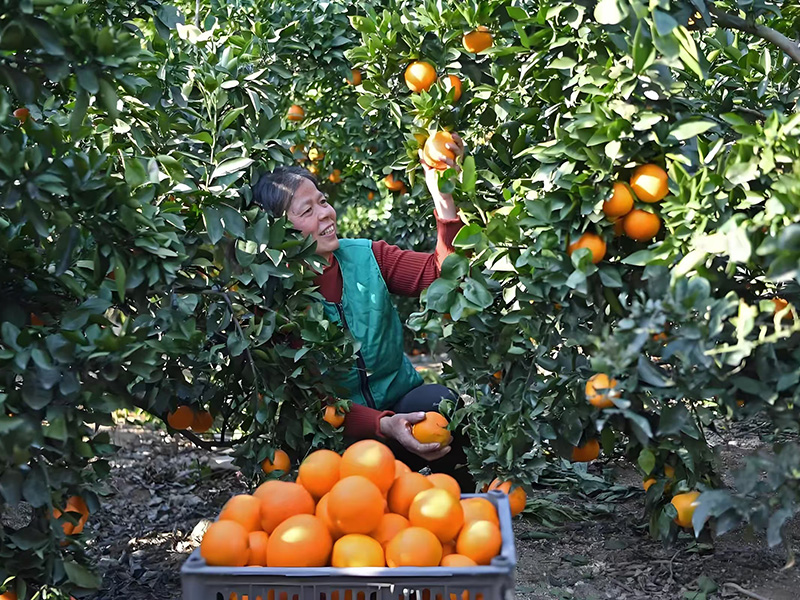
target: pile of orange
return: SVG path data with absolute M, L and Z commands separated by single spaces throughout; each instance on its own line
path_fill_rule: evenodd
M 340 455 L 330 450 L 318 450 L 308 455 L 300 465 L 296 481 L 270 480 L 259 486 L 252 495 L 236 495 L 223 508 L 217 521 L 210 525 L 200 545 L 201 556 L 212 566 L 323 567 L 419 567 L 488 565 L 500 552 L 502 542 L 498 515 L 491 501 L 478 497 L 461 499 L 461 490 L 455 479 L 445 474 L 424 475 L 412 471 L 395 457 L 388 447 L 376 440 L 362 440 L 352 445 Z M 515 514 L 523 510 L 526 498 L 522 489 L 497 481 L 493 486 L 509 493 Z M 435 433 L 440 429 L 438 421 L 432 420 L 426 428 Z M 283 458 L 276 453 L 271 464 Z

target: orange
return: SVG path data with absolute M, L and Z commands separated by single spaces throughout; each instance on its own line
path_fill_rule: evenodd
M 466 556 L 474 561 L 479 565 L 488 565 L 494 557 L 500 553 L 502 542 L 502 536 L 498 525 L 488 521 L 473 521 L 464 525 L 457 539 L 456 547 L 457 553 Z
M 313 147 L 309 150 L 308 155 L 309 159 L 313 161 L 319 161 L 323 159 L 325 155 L 325 153 L 317 148 Z
M 358 534 L 347 534 L 334 543 L 330 566 L 337 568 L 364 567 L 384 567 L 386 563 L 383 546 L 377 541 L 369 536 Z
M 771 299 L 771 300 L 774 305 L 774 313 L 777 313 L 791 306 L 788 301 L 780 297 L 775 297 Z M 782 316 L 782 320 L 790 320 L 793 318 L 791 310 Z M 32 319 L 32 325 L 33 323 L 33 317 Z
M 461 497 L 461 489 L 459 483 L 451 476 L 444 473 L 433 473 L 427 477 L 428 481 L 433 484 L 434 487 L 444 489 L 453 495 L 459 501 Z
M 461 502 L 464 513 L 464 523 L 481 520 L 489 521 L 499 526 L 499 518 L 495 507 L 490 501 L 484 498 L 476 497 L 462 499 Z
M 386 548 L 386 565 L 392 568 L 408 566 L 427 567 L 439 566 L 442 556 L 442 546 L 438 538 L 430 531 L 421 527 L 410 527 L 398 533 L 388 544 Z
M 44 321 L 35 313 L 31 312 L 30 315 L 30 322 L 32 326 L 44 326 Z M 1 595 L 0 598 L 2 598 Z
M 478 565 L 474 560 L 464 555 L 458 554 L 450 554 L 443 557 L 440 564 L 443 567 L 474 567 Z
M 423 148 L 423 157 L 426 163 L 432 168 L 438 170 L 446 170 L 449 166 L 444 159 L 455 160 L 455 153 L 447 148 L 445 144 L 453 144 L 455 143 L 451 133 L 447 131 L 442 130 L 436 132 L 427 139 Z
M 389 173 L 384 179 L 384 183 L 390 191 L 399 191 L 404 187 L 404 183 L 400 180 L 395 180 L 393 174 Z
M 406 464 L 399 460 L 395 460 L 395 478 L 396 478 L 403 474 L 412 472 L 410 468 Z
M 484 26 L 479 26 L 477 29 L 463 35 L 462 42 L 466 51 L 472 53 L 479 53 L 492 46 L 493 40 L 492 35 L 488 32 L 488 28 Z
M 249 566 L 267 566 L 267 549 L 269 536 L 266 532 L 258 530 L 260 531 L 251 531 L 249 534 L 249 545 L 250 549 L 247 564 Z
M 411 526 L 407 518 L 395 513 L 388 513 L 383 515 L 377 528 L 370 533 L 370 536 L 376 540 L 384 547 L 401 531 Z
M 356 69 L 352 69 L 350 78 L 345 78 L 348 84 L 356 86 L 361 84 L 362 80 L 362 75 L 360 71 Z
M 212 415 L 207 411 L 200 411 L 194 415 L 191 427 L 192 431 L 199 433 L 203 433 L 208 431 L 212 427 L 214 419 Z
M 342 426 L 345 420 L 345 416 L 341 413 L 340 413 L 336 407 L 332 405 L 325 406 L 323 420 L 331 425 L 335 430 Z
M 385 500 L 379 488 L 370 480 L 362 475 L 344 477 L 332 487 L 328 499 L 328 512 L 331 522 L 343 533 L 358 533 L 367 534 L 377 528 L 380 523 L 384 513 Z
M 648 491 L 650 487 L 656 483 L 658 481 L 654 478 L 650 478 L 648 479 L 643 481 L 643 487 L 645 491 Z
M 370 191 L 367 196 L 367 198 L 370 202 L 371 201 L 374 199 L 375 195 L 373 191 Z
M 250 495 L 244 494 L 231 497 L 223 507 L 218 518 L 220 520 L 228 520 L 237 522 L 241 525 L 249 532 L 261 529 L 262 509 L 262 503 L 260 499 Z
M 527 496 L 525 490 L 520 486 L 515 486 L 512 491 L 512 481 L 507 481 L 503 482 L 496 478 L 489 486 L 489 490 L 498 490 L 503 492 L 508 496 L 512 517 L 513 517 L 522 512 L 526 506 Z
M 600 453 L 600 447 L 599 442 L 595 439 L 591 439 L 583 445 L 579 447 L 573 447 L 572 456 L 572 462 L 589 462 L 597 458 Z
M 585 386 L 585 395 L 590 404 L 598 408 L 606 408 L 613 407 L 614 404 L 611 398 L 619 395 L 613 390 L 617 385 L 617 381 L 603 373 L 597 373 L 588 380 Z
M 410 472 L 395 479 L 387 498 L 390 511 L 408 518 L 411 504 L 418 493 L 434 487 L 432 482 L 422 474 Z
M 668 464 L 664 466 L 664 473 L 666 477 L 670 479 L 674 478 L 675 474 L 675 468 L 672 466 Z
M 303 486 L 296 483 L 277 480 L 270 480 L 260 485 L 253 494 L 262 501 L 262 529 L 271 535 L 278 525 L 290 517 L 301 514 L 314 515 L 315 505 L 313 498 Z
M 24 124 L 30 116 L 30 110 L 24 107 L 22 107 L 13 111 L 13 116 L 17 118 L 20 122 L 20 124 Z
M 657 234 L 661 227 L 661 220 L 657 215 L 640 209 L 634 209 L 624 218 L 623 225 L 624 232 L 630 238 L 640 242 L 650 240 Z
M 446 76 L 443 80 L 443 83 L 445 91 L 448 92 L 452 89 L 454 90 L 453 103 L 457 103 L 462 94 L 462 84 L 460 79 L 456 76 L 451 74 Z
M 291 462 L 287 453 L 280 449 L 274 451 L 273 459 L 266 458 L 261 464 L 263 472 L 267 474 L 277 471 L 281 471 L 284 473 L 288 473 L 291 469 Z
M 639 200 L 648 203 L 654 203 L 663 199 L 668 193 L 668 176 L 665 170 L 654 164 L 647 164 L 638 167 L 634 172 L 630 180 L 630 184 L 633 191 Z
M 65 535 L 75 535 L 81 533 L 89 517 L 89 511 L 85 501 L 78 495 L 68 498 L 63 513 L 79 513 L 77 525 L 65 520 L 61 525 Z M 62 511 L 54 508 L 53 515 L 54 519 L 58 519 L 63 515 Z
M 176 410 L 168 414 L 167 419 L 168 424 L 174 429 L 179 430 L 184 430 L 189 428 L 192 424 L 194 420 L 194 413 L 191 407 L 187 405 L 181 405 L 176 408 Z
M 328 505 L 329 493 L 320 498 L 315 510 L 315 515 L 322 520 L 334 539 L 340 538 L 343 534 L 334 524 L 331 520 L 328 510 Z
M 592 261 L 595 264 L 599 263 L 604 257 L 606 253 L 606 243 L 599 235 L 592 233 L 586 232 L 575 242 L 568 246 L 568 254 L 570 255 L 576 250 L 580 248 L 587 248 L 591 251 Z
M 296 104 L 289 107 L 287 114 L 287 119 L 291 121 L 303 121 L 305 114 L 304 109 L 300 106 Z
M 267 567 L 322 567 L 328 564 L 333 544 L 332 538 L 327 528 L 321 519 L 311 514 L 297 514 L 290 517 L 277 526 L 269 537 L 267 548 Z
M 437 443 L 441 446 L 447 446 L 452 439 L 452 434 L 446 429 L 449 423 L 445 417 L 438 412 L 430 411 L 425 413 L 425 418 L 423 421 L 416 423 L 412 426 L 412 434 L 416 439 L 422 443 Z
M 340 183 L 341 181 L 341 171 L 338 169 L 334 169 L 328 177 L 328 178 L 331 183 Z
M 384 494 L 388 492 L 394 481 L 395 465 L 395 459 L 391 450 L 385 445 L 375 440 L 361 440 L 348 447 L 343 454 L 340 469 L 341 478 L 357 475 L 361 475 L 372 481 L 380 490 Z
M 18 600 L 18 598 L 17 594 L 13 591 L 7 591 L 2 594 L 0 594 L 0 600 Z
M 435 68 L 425 61 L 416 61 L 409 64 L 405 71 L 404 77 L 406 84 L 411 91 L 416 93 L 429 90 L 437 78 Z
M 239 522 L 225 520 L 212 523 L 205 533 L 200 545 L 200 551 L 201 555 L 209 566 L 232 566 L 241 567 L 246 565 L 249 558 L 249 533 Z
M 680 526 L 686 528 L 692 527 L 692 520 L 694 512 L 698 504 L 696 499 L 700 496 L 700 492 L 693 491 L 676 495 L 672 498 L 671 503 L 676 509 L 678 514 L 674 521 Z
M 420 492 L 415 496 L 409 509 L 408 518 L 412 527 L 423 527 L 434 533 L 441 542 L 446 542 L 454 539 L 460 530 L 464 522 L 464 513 L 459 500 L 446 490 L 439 488 L 434 488 Z
M 611 197 L 603 203 L 602 209 L 605 215 L 610 218 L 617 218 L 628 214 L 634 206 L 634 200 L 627 186 L 619 182 L 613 183 L 613 192 Z
M 298 477 L 302 479 L 302 484 L 315 499 L 319 499 L 330 491 L 333 486 L 339 481 L 339 470 L 342 457 L 334 451 L 324 449 L 313 452 L 306 457 L 299 467 Z

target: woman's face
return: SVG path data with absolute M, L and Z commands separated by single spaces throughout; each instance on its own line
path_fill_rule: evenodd
M 325 197 L 310 180 L 304 178 L 295 191 L 287 212 L 287 215 L 293 226 L 305 235 L 310 235 L 317 243 L 317 253 L 326 258 L 330 259 L 330 254 L 339 247 L 336 226 L 336 213 Z

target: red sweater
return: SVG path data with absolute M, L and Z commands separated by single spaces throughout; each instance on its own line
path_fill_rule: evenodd
M 453 252 L 452 242 L 463 224 L 459 219 L 441 219 L 436 214 L 437 230 L 437 244 L 434 253 L 424 253 L 401 249 L 384 241 L 373 242 L 372 249 L 390 293 L 406 296 L 417 296 L 439 276 L 441 265 L 447 255 Z M 353 403 L 345 418 L 344 431 L 346 436 L 358 439 L 381 437 L 379 426 L 380 418 L 394 414 L 390 411 L 381 411 Z M 320 293 L 330 302 L 341 302 L 343 287 L 342 275 L 337 259 L 332 256 L 332 262 L 314 282 L 320 287 Z

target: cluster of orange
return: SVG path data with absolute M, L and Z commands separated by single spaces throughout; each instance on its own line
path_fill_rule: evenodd
M 437 566 L 460 567 L 486 565 L 500 552 L 502 542 L 498 515 L 492 503 L 484 498 L 461 499 L 461 490 L 455 479 L 445 474 L 421 475 L 396 459 L 388 447 L 376 440 L 362 440 L 352 445 L 341 455 L 329 450 L 319 450 L 309 454 L 301 464 L 295 481 L 270 480 L 259 486 L 252 495 L 236 495 L 223 508 L 217 521 L 210 525 L 201 542 L 200 551 L 207 564 L 213 566 L 321 567 L 433 567 Z M 513 515 L 522 511 L 526 498 L 523 490 L 495 480 L 492 487 L 509 492 Z
M 196 433 L 203 433 L 207 431 L 212 427 L 214 419 L 212 415 L 207 411 L 203 410 L 195 412 L 194 407 L 187 405 L 179 405 L 175 410 L 167 415 L 167 423 L 175 430 L 183 430 L 190 429 Z

